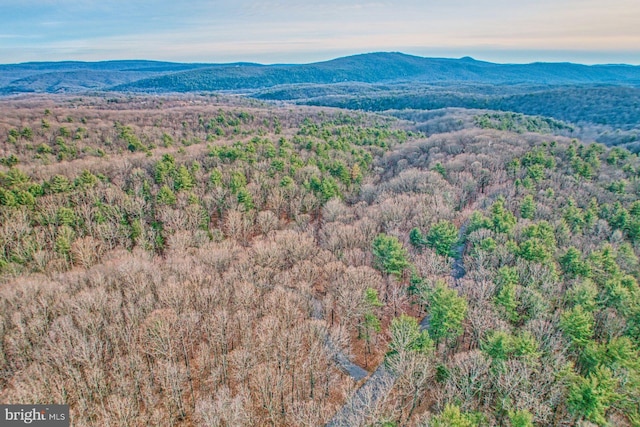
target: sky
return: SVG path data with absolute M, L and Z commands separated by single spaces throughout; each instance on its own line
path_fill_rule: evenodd
M 245 61 L 264 63 L 305 63 L 365 52 L 396 51 L 423 56 L 455 58 L 465 56 L 500 63 L 557 62 L 640 64 L 640 0 L 395 0 L 324 0 L 320 1 L 298 0 L 230 1 L 204 0 L 0 0 L 0 64 L 32 61 L 138 59 L 217 63 Z

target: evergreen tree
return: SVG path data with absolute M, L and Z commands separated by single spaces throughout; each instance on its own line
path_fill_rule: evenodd
M 177 170 L 175 174 L 174 185 L 175 190 L 178 191 L 186 190 L 190 190 L 194 187 L 195 183 L 193 178 L 190 172 L 185 165 L 181 165 Z
M 595 371 L 586 378 L 576 375 L 570 383 L 567 401 L 569 411 L 599 425 L 607 425 L 606 414 L 611 404 L 621 397 L 616 391 L 618 381 L 613 376 L 611 370 L 605 367 L 597 367 Z
M 533 219 L 536 209 L 536 204 L 534 200 L 532 195 L 527 195 L 523 200 L 520 207 L 520 214 L 522 218 L 527 219 Z
M 458 230 L 450 221 L 443 220 L 432 226 L 426 237 L 426 245 L 433 248 L 438 255 L 447 256 L 453 256 L 453 247 L 458 239 Z
M 582 346 L 586 345 L 588 341 L 592 339 L 594 332 L 594 318 L 592 313 L 584 310 L 581 305 L 576 305 L 576 306 L 562 313 L 560 321 L 560 327 L 567 336 L 569 336 L 574 344 L 578 346 Z
M 380 234 L 374 239 L 372 246 L 372 250 L 377 268 L 384 272 L 398 277 L 402 276 L 404 269 L 409 266 L 406 250 L 402 246 L 397 237 Z
M 465 298 L 459 296 L 457 291 L 449 288 L 445 282 L 439 281 L 429 297 L 429 301 L 430 327 L 429 331 L 434 340 L 439 343 L 443 338 L 444 340 L 455 338 L 463 332 L 462 323 L 466 316 L 467 308 L 468 304 Z
M 516 219 L 514 215 L 509 211 L 508 211 L 504 205 L 505 199 L 501 198 L 492 205 L 491 212 L 491 222 L 492 228 L 495 232 L 500 233 L 510 233 L 514 228 L 516 223 Z
M 164 185 L 160 190 L 157 195 L 157 203 L 167 205 L 174 205 L 177 201 L 176 197 L 171 188 L 166 185 Z

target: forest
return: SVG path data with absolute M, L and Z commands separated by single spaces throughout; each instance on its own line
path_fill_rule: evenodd
M 74 426 L 210 426 L 510 426 L 565 425 L 640 426 L 640 159 L 626 148 L 584 141 L 571 120 L 481 109 L 393 110 L 384 114 L 327 107 L 271 103 L 252 98 L 213 94 L 141 95 L 112 92 L 107 95 L 33 95 L 0 98 L 0 403 L 69 403 Z
M 322 85 L 288 85 L 262 89 L 251 95 L 258 99 L 275 100 L 299 104 L 335 107 L 355 110 L 385 112 L 396 110 L 434 111 L 453 108 L 479 111 L 483 114 L 498 111 L 505 113 L 515 113 L 555 120 L 573 128 L 575 136 L 590 142 L 595 141 L 608 145 L 620 146 L 636 153 L 640 150 L 640 89 L 636 86 L 594 85 L 568 85 L 547 86 L 520 84 L 487 85 L 468 83 L 443 83 L 436 84 L 421 83 L 381 85 L 342 84 Z
M 574 133 L 562 135 L 624 148 L 635 153 L 640 152 L 640 67 L 621 64 L 586 65 L 570 63 L 499 64 L 469 58 L 429 58 L 394 52 L 375 52 L 337 58 L 327 61 L 303 64 L 209 63 L 180 63 L 142 60 L 33 62 L 14 64 L 0 64 L 0 96 L 14 96 L 22 94 L 68 94 L 112 97 L 122 93 L 162 95 L 180 93 L 239 95 L 278 104 L 308 105 L 344 108 L 357 111 L 387 112 L 394 110 L 436 111 L 443 109 L 465 109 L 475 111 L 479 114 L 514 113 L 560 122 Z

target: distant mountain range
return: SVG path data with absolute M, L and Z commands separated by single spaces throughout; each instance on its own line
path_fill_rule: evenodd
M 567 85 L 604 84 L 640 86 L 640 66 L 622 65 L 596 65 L 590 66 L 567 63 L 500 64 L 480 61 L 467 57 L 459 59 L 427 58 L 397 53 L 370 53 L 340 58 L 324 62 L 296 65 L 264 65 L 249 63 L 219 64 L 201 64 L 148 61 L 57 62 L 40 62 L 0 65 L 0 94 L 29 93 L 74 93 L 88 91 L 118 91 L 163 93 L 174 92 L 254 90 L 284 85 L 350 83 L 385 84 L 409 83 L 432 84 L 450 83 Z

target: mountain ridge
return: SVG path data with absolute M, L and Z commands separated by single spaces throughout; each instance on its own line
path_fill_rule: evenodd
M 537 62 L 526 64 L 504 64 L 480 61 L 470 57 L 455 58 L 429 58 L 397 52 L 374 52 L 341 57 L 325 61 L 303 64 L 279 64 L 267 65 L 247 62 L 227 63 L 189 63 L 143 60 L 33 62 L 0 65 L 0 93 L 7 94 L 34 92 L 40 93 L 79 92 L 90 90 L 169 93 L 174 92 L 251 90 L 290 84 L 379 83 L 415 82 L 420 83 L 449 83 L 460 82 L 494 84 L 597 84 L 640 85 L 640 66 L 624 64 L 606 64 L 588 65 L 564 62 Z

